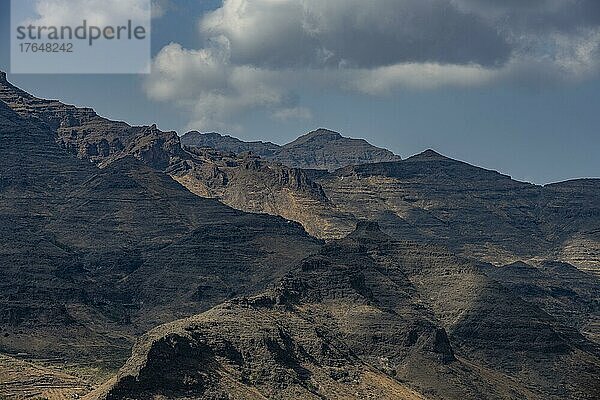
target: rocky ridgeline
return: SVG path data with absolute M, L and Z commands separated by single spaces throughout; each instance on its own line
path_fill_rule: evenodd
M 82 159 L 88 159 L 99 165 L 104 165 L 116 159 L 131 155 L 158 169 L 164 169 L 170 164 L 185 156 L 180 146 L 178 137 L 175 132 L 163 132 L 158 130 L 155 125 L 151 127 L 133 127 L 123 122 L 112 121 L 97 115 L 94 110 L 87 108 L 80 108 L 62 103 L 55 100 L 46 100 L 37 98 L 7 82 L 5 74 L 0 81 L 0 100 L 7 104 L 11 109 L 23 117 L 36 119 L 47 126 L 49 130 L 55 133 L 55 139 L 59 146 Z
M 388 150 L 376 147 L 361 139 L 354 139 L 343 137 L 339 133 L 321 128 L 300 137 L 294 141 L 283 146 L 279 146 L 269 142 L 244 142 L 238 139 L 213 133 L 203 134 L 196 132 L 190 132 L 182 137 L 182 143 L 187 146 L 200 147 L 210 147 L 221 151 L 239 153 L 249 151 L 267 160 L 275 161 L 294 168 L 327 170 L 332 171 L 345 166 L 388 161 L 397 161 L 401 159 Z
M 310 178 L 305 170 L 289 167 L 279 163 L 264 160 L 251 153 L 226 153 L 208 148 L 185 148 L 191 156 L 191 161 L 178 166 L 177 170 L 170 171 L 172 177 L 198 196 L 215 198 L 230 206 L 244 211 L 279 215 L 302 224 L 309 233 L 316 237 L 339 238 L 344 236 L 354 228 L 355 221 L 352 215 L 339 213 L 328 199 L 320 185 L 316 183 Z

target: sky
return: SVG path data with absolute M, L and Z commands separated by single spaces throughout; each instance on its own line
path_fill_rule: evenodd
M 347 136 L 361 138 L 406 157 L 430 148 L 448 156 L 507 174 L 516 179 L 542 184 L 583 177 L 600 177 L 600 0 L 591 0 L 303 0 L 154 0 L 152 27 L 152 72 L 148 75 L 42 75 L 8 74 L 10 82 L 38 96 L 93 108 L 101 115 L 135 124 L 157 124 L 162 130 L 218 132 L 249 140 L 260 140 L 283 144 L 318 127 L 330 128 Z M 9 70 L 10 1 L 0 0 L 0 70 Z M 54 19 L 62 18 L 67 0 L 37 0 Z M 86 0 L 92 8 L 107 4 L 107 0 Z M 118 0 L 133 3 L 141 0 Z

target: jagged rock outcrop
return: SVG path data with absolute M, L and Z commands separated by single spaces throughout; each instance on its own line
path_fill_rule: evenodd
M 353 139 L 344 137 L 336 132 L 321 128 L 300 137 L 294 141 L 283 146 L 277 146 L 272 143 L 256 142 L 244 142 L 234 138 L 213 133 L 203 134 L 196 132 L 190 132 L 182 137 L 182 142 L 185 146 L 198 147 L 210 147 L 221 151 L 238 153 L 245 152 L 251 152 L 267 160 L 273 160 L 289 167 L 307 169 L 334 170 L 345 166 L 388 161 L 397 161 L 401 158 L 388 150 L 376 147 L 361 139 Z

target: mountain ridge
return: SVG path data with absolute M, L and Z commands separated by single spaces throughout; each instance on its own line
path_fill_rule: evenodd
M 279 162 L 290 167 L 306 169 L 322 169 L 332 171 L 347 165 L 386 161 L 394 161 L 402 159 L 388 150 L 373 146 L 363 139 L 355 139 L 343 137 L 340 133 L 323 128 L 319 128 L 303 135 L 291 142 L 281 146 L 268 142 L 245 142 L 227 135 L 223 136 L 215 133 L 204 134 L 197 132 L 189 132 L 182 136 L 181 140 L 184 146 L 203 147 L 211 147 L 221 151 L 230 152 L 242 152 L 249 151 L 268 160 Z
M 446 157 L 431 149 L 403 160 L 353 165 L 332 171 L 292 168 L 283 161 L 265 159 L 251 154 L 211 150 L 182 146 L 176 133 L 163 133 L 154 126 L 133 128 L 121 123 L 102 120 L 98 133 L 85 134 L 87 129 L 96 129 L 98 125 L 70 121 L 69 116 L 92 115 L 92 121 L 97 119 L 95 113 L 39 99 L 27 94 L 15 94 L 4 85 L 0 89 L 0 99 L 24 98 L 34 106 L 24 108 L 19 102 L 8 103 L 23 115 L 43 121 L 63 121 L 66 107 L 67 126 L 75 125 L 74 145 L 80 150 L 74 152 L 64 131 L 57 131 L 57 144 L 80 157 L 93 161 L 100 167 L 105 167 L 121 157 L 131 155 L 158 170 L 166 170 L 170 176 L 199 196 L 219 199 L 223 203 L 244 211 L 277 215 L 301 223 L 311 235 L 324 239 L 341 238 L 351 232 L 359 219 L 377 219 L 388 234 L 443 243 L 459 253 L 499 264 L 521 260 L 531 261 L 537 258 L 559 259 L 576 265 L 587 271 L 597 271 L 600 258 L 599 230 L 595 222 L 600 208 L 596 200 L 600 179 L 577 180 L 543 186 L 516 181 L 507 175 Z M 319 129 L 298 139 L 299 146 L 288 146 L 304 154 L 305 143 L 319 142 L 324 137 L 337 142 L 349 140 L 332 131 Z M 114 136 L 113 125 L 128 144 L 106 154 L 100 154 L 96 151 L 107 135 Z M 528 247 L 514 237 L 524 234 L 531 238 Z M 45 113 L 36 109 L 35 104 L 50 107 Z M 229 137 L 237 146 L 244 142 Z M 210 134 L 215 139 L 224 138 L 217 134 Z M 311 149 L 305 154 L 315 154 Z M 254 142 L 261 146 L 269 144 Z

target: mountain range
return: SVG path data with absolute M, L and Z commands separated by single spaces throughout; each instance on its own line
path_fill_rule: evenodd
M 224 135 L 162 132 L 156 126 L 138 127 L 100 117 L 93 111 L 35 97 L 8 83 L 0 73 L 0 242 L 0 397 L 13 398 L 168 399 L 369 399 L 597 399 L 600 395 L 600 280 L 600 179 L 578 180 L 543 186 L 515 181 L 508 176 L 450 159 L 431 150 L 403 160 L 389 152 L 321 128 L 284 147 L 266 143 L 246 143 Z

